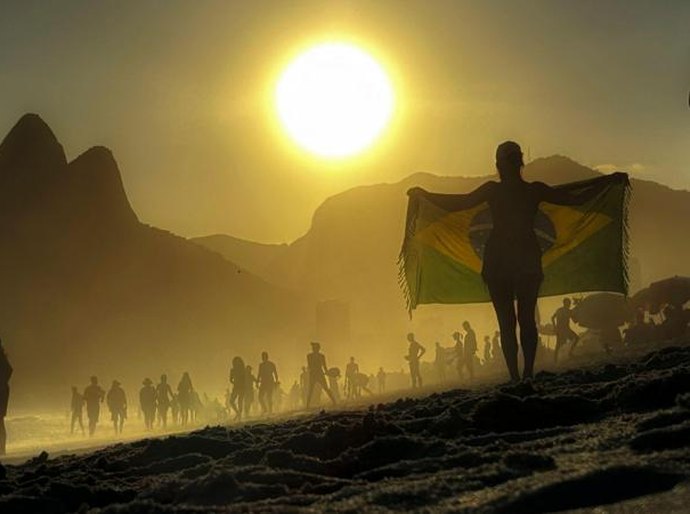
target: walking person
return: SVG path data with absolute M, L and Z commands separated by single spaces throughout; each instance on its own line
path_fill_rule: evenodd
M 78 422 L 82 435 L 85 435 L 85 431 L 83 421 L 83 408 L 85 401 L 84 396 L 78 392 L 77 386 L 72 386 L 72 393 L 70 405 L 71 416 L 70 429 L 70 434 L 74 433 L 75 424 Z
M 246 391 L 246 367 L 243 360 L 239 356 L 233 357 L 233 360 L 229 375 L 229 380 L 232 388 L 229 400 L 230 406 L 236 412 L 235 420 L 241 420 L 244 408 L 244 404 Z
M 106 401 L 111 414 L 111 417 L 116 435 L 122 433 L 124 422 L 127 417 L 127 402 L 125 393 L 119 381 L 114 380 L 110 389 L 107 394 Z
M 463 321 L 463 329 L 465 330 L 465 334 L 463 343 L 464 347 L 464 363 L 467 370 L 470 381 L 474 381 L 474 367 L 476 355 L 478 347 L 475 332 L 468 321 Z
M 244 391 L 243 410 L 245 418 L 250 415 L 251 409 L 254 403 L 254 388 L 258 381 L 257 377 L 253 376 L 252 367 L 248 364 L 245 369 L 245 386 Z
M 180 422 L 181 426 L 186 426 L 190 420 L 190 413 L 192 406 L 193 394 L 193 388 L 191 379 L 189 373 L 185 371 L 178 385 L 178 392 L 177 396 L 179 404 Z
M 261 407 L 263 415 L 269 415 L 273 413 L 273 397 L 279 382 L 277 369 L 274 363 L 269 360 L 268 352 L 263 351 L 261 357 L 262 361 L 259 365 L 257 381 L 258 381 L 258 397 Z
M 354 357 L 350 357 L 348 364 L 346 365 L 345 376 L 345 391 L 347 399 L 351 399 L 359 396 L 359 392 L 356 387 L 354 378 L 359 371 L 359 366 L 355 361 Z
M 382 395 L 385 391 L 386 387 L 386 374 L 382 367 L 380 367 L 377 374 L 378 389 L 378 393 Z
M 90 378 L 90 384 L 85 389 L 83 395 L 87 409 L 89 436 L 92 437 L 95 433 L 96 426 L 99 420 L 100 410 L 100 405 L 104 400 L 105 396 L 105 392 L 98 383 L 98 379 L 95 375 Z
M 334 406 L 336 403 L 336 399 L 328 386 L 326 380 L 326 374 L 328 370 L 326 363 L 325 357 L 320 351 L 320 343 L 316 342 L 311 342 L 312 351 L 307 356 L 307 366 L 309 377 L 309 387 L 307 397 L 306 407 L 309 408 L 314 390 L 317 385 L 328 395 Z
M 155 417 L 156 405 L 156 389 L 153 385 L 153 383 L 149 378 L 145 378 L 143 382 L 143 386 L 140 390 L 139 395 L 140 407 L 144 417 L 145 429 L 149 431 L 153 429 L 153 425 Z
M 571 302 L 570 298 L 564 298 L 561 307 L 555 311 L 551 319 L 556 335 L 556 344 L 554 354 L 554 362 L 557 363 L 560 349 L 571 341 L 572 345 L 569 352 L 569 356 L 572 356 L 574 350 L 579 340 L 579 336 L 572 330 L 570 323 L 572 317 Z
M 464 358 L 464 350 L 462 337 L 459 331 L 457 331 L 452 334 L 452 336 L 455 342 L 453 349 L 454 356 L 453 357 L 455 364 L 459 380 L 463 380 Z
M 167 429 L 167 421 L 168 411 L 171 407 L 174 396 L 171 386 L 167 381 L 167 374 L 162 374 L 160 378 L 160 382 L 156 387 L 156 405 L 158 413 L 158 423 L 163 429 Z

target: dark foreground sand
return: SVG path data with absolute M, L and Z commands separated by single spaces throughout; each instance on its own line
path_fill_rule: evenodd
M 234 429 L 214 427 L 184 435 L 111 446 L 85 455 L 35 459 L 22 465 L 0 468 L 0 513 L 45 513 L 73 511 L 119 513 L 274 511 L 279 512 L 348 512 L 395 511 L 532 513 L 597 508 L 596 512 L 689 512 L 690 497 L 690 348 L 684 345 L 656 351 L 627 364 L 614 364 L 555 374 L 542 372 L 533 385 L 506 386 L 475 391 L 456 390 L 419 399 L 406 399 L 360 411 L 329 412 L 273 424 L 256 424 Z

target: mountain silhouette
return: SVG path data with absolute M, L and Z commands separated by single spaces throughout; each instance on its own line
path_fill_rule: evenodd
M 174 374 L 187 370 L 198 375 L 198 385 L 203 387 L 205 376 L 214 387 L 225 375 L 232 355 L 259 351 L 247 342 L 260 340 L 277 358 L 296 359 L 289 346 L 306 338 L 314 307 L 299 295 L 269 283 L 193 242 L 140 222 L 126 196 L 117 164 L 110 150 L 95 146 L 68 163 L 61 145 L 46 123 L 34 113 L 23 116 L 0 144 L 0 238 L 3 250 L 0 254 L 0 335 L 7 344 L 15 370 L 13 388 L 18 402 L 39 402 L 52 395 L 62 397 L 72 384 L 83 384 L 92 373 L 138 384 L 143 376 L 154 376 L 165 371 Z
M 492 177 L 446 177 L 425 173 L 416 173 L 397 183 L 360 186 L 330 197 L 315 211 L 309 231 L 280 252 L 269 246 L 253 244 L 253 253 L 265 255 L 254 259 L 269 262 L 260 269 L 250 267 L 268 281 L 307 294 L 317 300 L 335 299 L 348 302 L 351 312 L 355 346 L 363 349 L 381 346 L 382 339 L 398 338 L 409 325 L 402 295 L 397 280 L 397 259 L 402 239 L 407 200 L 406 190 L 416 185 L 437 192 L 468 192 Z M 678 229 L 690 216 L 690 192 L 674 190 L 650 181 L 633 179 L 633 192 L 630 209 L 632 287 L 637 288 L 661 278 L 677 274 L 690 274 L 690 265 L 684 257 L 690 253 L 690 242 Z M 524 169 L 526 180 L 538 180 L 553 184 L 582 180 L 596 176 L 598 172 L 563 156 L 559 155 L 533 160 Z M 232 250 L 240 245 L 235 240 L 232 245 L 223 246 L 223 235 L 213 238 L 213 248 L 231 260 L 247 255 Z M 209 242 L 202 238 L 194 240 L 202 244 Z M 438 334 L 444 328 L 429 330 Z

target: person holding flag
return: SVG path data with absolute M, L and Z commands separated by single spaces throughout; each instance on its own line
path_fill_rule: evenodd
M 410 311 L 422 303 L 467 303 L 490 300 L 497 315 L 504 357 L 512 381 L 519 381 L 516 323 L 520 324 L 520 342 L 524 358 L 523 379 L 532 379 L 538 339 L 535 318 L 536 301 L 539 294 L 562 294 L 581 291 L 611 291 L 627 293 L 627 277 L 625 261 L 627 249 L 626 209 L 629 184 L 627 175 L 620 172 L 554 188 L 541 182 L 526 182 L 522 176 L 523 156 L 520 146 L 511 140 L 497 146 L 496 165 L 500 180 L 487 182 L 469 194 L 435 194 L 417 187 L 410 189 L 405 238 L 400 258 L 401 273 Z

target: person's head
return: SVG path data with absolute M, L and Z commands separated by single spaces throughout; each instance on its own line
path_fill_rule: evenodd
M 91 376 L 90 379 L 90 383 L 97 386 L 98 380 L 96 376 Z
M 268 354 L 265 350 L 261 355 L 262 361 L 268 361 Z
M 563 301 L 563 306 L 567 308 L 570 308 L 571 304 L 572 303 L 570 298 L 564 298 Z
M 464 321 L 463 323 L 463 327 L 465 330 L 469 330 L 471 327 L 469 322 L 468 321 Z
M 457 331 L 455 331 L 452 335 L 453 339 L 457 341 L 460 339 L 461 334 Z
M 312 352 L 317 353 L 319 352 L 321 347 L 320 343 L 316 342 L 311 342 L 310 345 L 311 343 Z
M 152 385 L 152 381 L 148 378 L 145 378 L 143 382 L 143 385 L 148 387 Z
M 120 386 L 120 382 L 116 380 L 113 380 L 112 385 L 113 388 L 116 388 Z
M 72 386 L 72 393 L 77 393 L 78 390 L 76 386 Z
M 413 342 L 415 339 L 414 333 L 411 332 L 407 334 L 407 339 L 409 342 Z
M 350 362 L 353 363 L 355 362 L 355 360 L 353 356 L 350 357 Z
M 519 145 L 513 141 L 506 141 L 497 146 L 496 152 L 496 167 L 501 180 L 512 179 L 518 177 L 521 169 L 524 165 L 522 151 Z
M 243 361 L 240 356 L 235 356 L 232 361 L 232 365 L 234 369 L 242 370 L 246 369 Z
M 160 378 L 161 379 L 161 383 L 165 384 L 166 382 L 167 384 L 167 376 L 166 374 L 162 374 Z
M 440 342 L 436 341 L 438 342 L 435 342 L 435 344 L 436 348 L 440 348 L 441 346 Z

